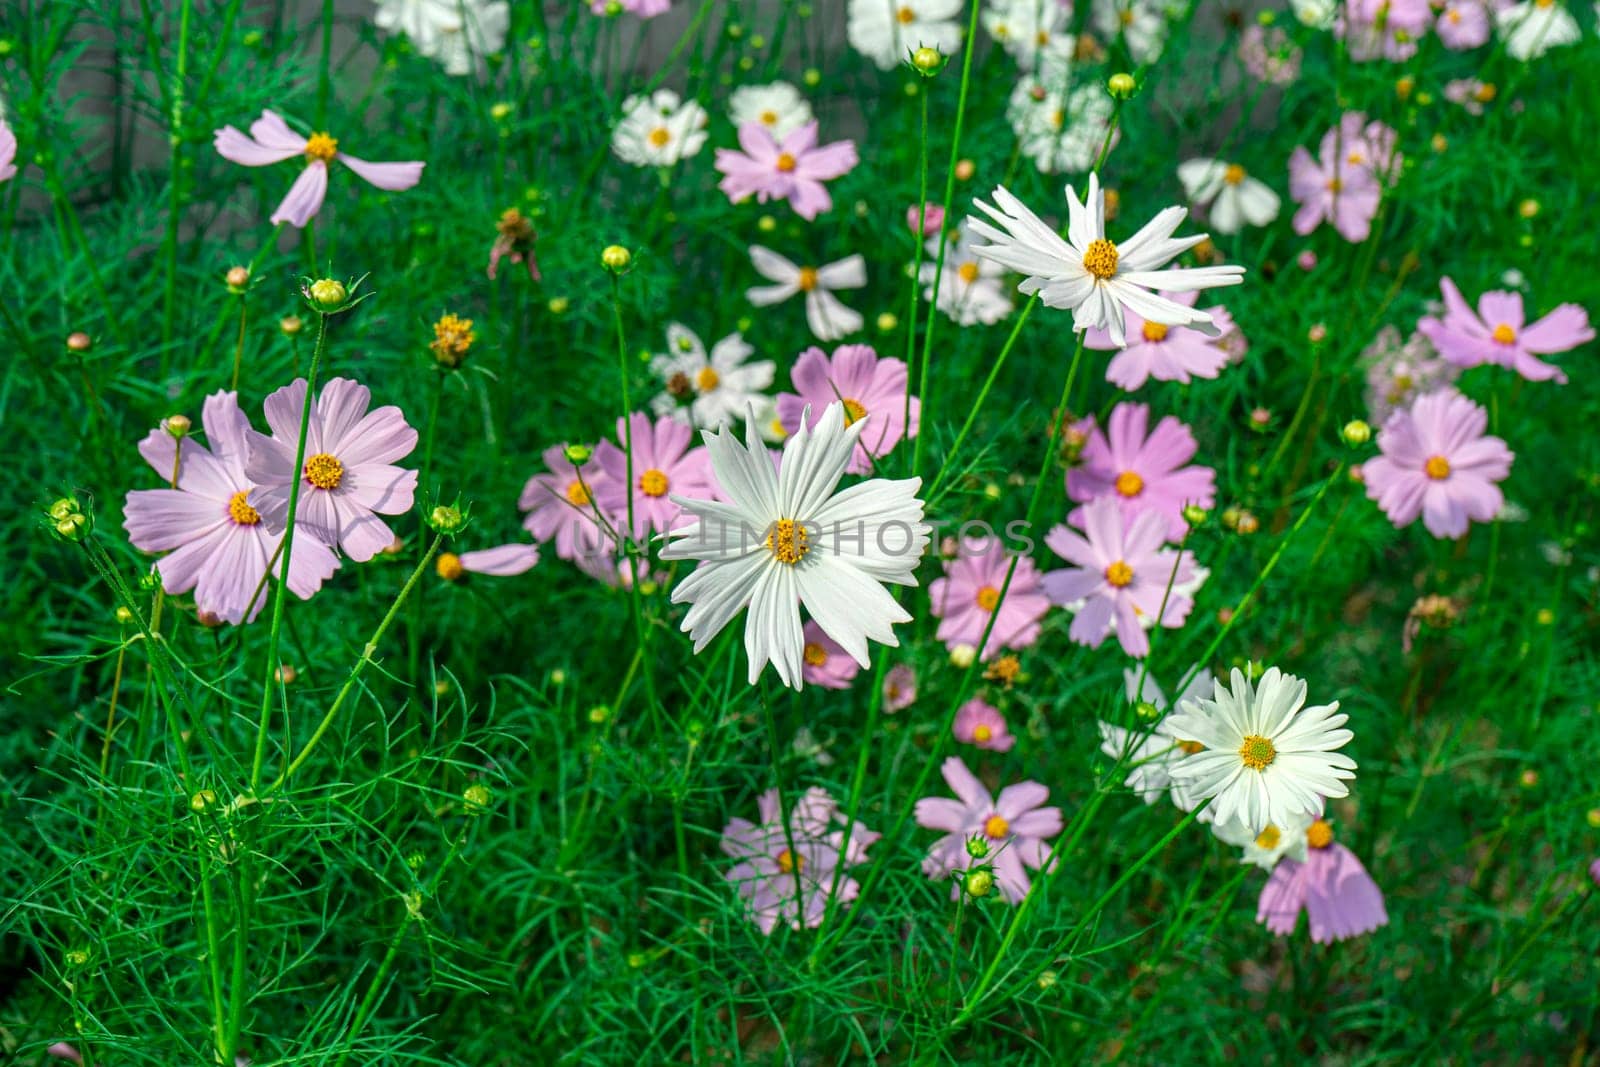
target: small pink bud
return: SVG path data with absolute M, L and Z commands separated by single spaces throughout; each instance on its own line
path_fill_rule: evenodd
M 1307 335 L 1309 341 L 1314 344 L 1319 344 L 1325 340 L 1327 335 L 1327 330 L 1325 325 L 1321 323 L 1317 323 L 1310 328 Z
M 1297 262 L 1298 266 L 1304 271 L 1308 272 L 1312 270 L 1316 267 L 1318 260 L 1314 251 L 1308 249 L 1298 253 Z
M 921 209 L 916 204 L 907 208 L 907 225 L 913 234 L 932 235 L 938 233 L 943 225 L 945 213 L 943 206 L 927 202 Z

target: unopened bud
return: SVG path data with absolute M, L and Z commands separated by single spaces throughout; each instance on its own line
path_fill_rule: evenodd
M 243 266 L 235 266 L 226 271 L 225 282 L 230 291 L 236 294 L 243 293 L 250 282 L 250 273 L 248 268 Z
M 182 438 L 188 435 L 192 427 L 192 422 L 186 415 L 176 414 L 167 417 L 162 424 L 168 433 L 175 438 Z
M 976 649 L 971 645 L 962 643 L 956 645 L 951 648 L 949 657 L 951 664 L 959 669 L 965 669 L 971 666 L 976 656 Z
M 955 169 L 955 175 L 958 180 L 965 181 L 969 180 L 974 176 L 976 168 L 974 162 L 970 159 L 963 158 L 957 162 Z
M 203 812 L 216 805 L 218 799 L 214 791 L 207 789 L 202 789 L 192 794 L 189 801 L 190 809 L 196 813 Z
M 298 674 L 296 669 L 293 665 L 284 663 L 278 666 L 274 673 L 275 680 L 281 684 L 286 685 L 292 684 L 297 680 Z
M 92 338 L 85 332 L 78 331 L 69 334 L 65 342 L 68 350 L 78 354 L 88 351 L 92 346 Z
M 965 846 L 967 854 L 974 859 L 984 859 L 990 854 L 990 848 L 987 838 L 983 835 L 974 835 L 966 840 Z
M 64 955 L 64 959 L 70 966 L 77 967 L 81 967 L 87 964 L 91 958 L 91 954 L 87 949 L 79 948 L 75 948 L 67 951 Z
M 1358 446 L 1366 444 L 1370 441 L 1372 434 L 1371 425 L 1360 419 L 1347 422 L 1340 432 L 1345 443 L 1351 446 Z
M 303 330 L 303 320 L 295 315 L 288 315 L 279 320 L 279 330 L 286 336 L 292 337 L 297 335 Z
M 925 76 L 933 76 L 944 66 L 945 58 L 937 49 L 927 47 L 919 47 L 912 54 L 911 61 L 913 66 Z
M 1181 515 L 1185 523 L 1193 528 L 1204 525 L 1208 517 L 1208 510 L 1196 504 L 1187 504 L 1182 509 Z
M 1327 338 L 1327 329 L 1325 325 L 1321 323 L 1316 323 L 1308 330 L 1307 337 L 1312 344 L 1320 344 Z
M 115 616 L 117 623 L 126 625 L 134 622 L 135 618 L 134 614 L 127 606 L 118 606 L 115 612 Z
M 311 301 L 322 310 L 331 310 L 337 308 L 345 302 L 348 297 L 348 290 L 342 282 L 325 278 L 312 282 L 308 290 Z
M 1130 99 L 1134 94 L 1136 87 L 1136 82 L 1131 74 L 1124 72 L 1119 72 L 1112 75 L 1108 80 L 1107 85 L 1110 92 L 1113 97 L 1124 100 Z
M 976 899 L 986 897 L 993 889 L 995 880 L 992 872 L 985 868 L 980 868 L 967 873 L 964 880 L 964 887 L 967 894 Z
M 1161 713 L 1159 709 L 1153 703 L 1146 701 L 1140 701 L 1135 706 L 1135 711 L 1136 715 L 1141 721 L 1152 722 L 1159 718 Z
M 466 519 L 460 509 L 454 505 L 446 506 L 442 505 L 434 508 L 429 515 L 429 524 L 431 528 L 440 533 L 449 535 L 459 532 L 465 525 Z
M 609 245 L 601 252 L 601 262 L 606 269 L 613 273 L 620 273 L 628 269 L 631 263 L 631 252 L 625 247 L 618 245 Z
M 1524 219 L 1531 219 L 1537 216 L 1540 212 L 1541 206 L 1539 201 L 1532 198 L 1522 200 L 1519 204 L 1518 209 L 1519 215 Z
M 590 722 L 597 725 L 602 724 L 610 717 L 611 712 L 610 708 L 604 705 L 595 705 L 588 710 L 588 717 Z
M 465 789 L 462 795 L 463 801 L 463 810 L 470 815 L 480 815 L 487 811 L 493 798 L 491 790 L 483 784 L 473 784 Z
M 572 444 L 565 447 L 564 454 L 567 461 L 575 466 L 581 466 L 589 461 L 592 455 L 592 448 L 586 445 Z
M 1259 531 L 1260 525 L 1259 519 L 1250 511 L 1242 511 L 1237 517 L 1234 528 L 1239 535 L 1252 535 Z

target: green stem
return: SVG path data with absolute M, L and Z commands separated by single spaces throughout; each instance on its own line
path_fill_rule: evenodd
M 192 6 L 191 0 L 183 0 L 180 10 L 178 40 L 176 46 L 176 68 L 169 97 L 169 177 L 170 199 L 164 246 L 164 255 L 166 266 L 163 305 L 161 376 L 165 377 L 173 333 L 176 296 L 179 221 L 183 205 L 183 192 L 180 171 L 182 160 L 183 131 L 190 17 Z
M 1024 324 L 1039 300 L 1035 293 L 1024 307 L 998 356 L 991 365 L 990 370 L 959 432 L 946 456 L 944 464 L 936 474 L 926 496 L 931 505 L 937 498 L 937 491 L 944 481 L 946 472 L 959 451 L 980 412 L 999 374 L 1016 343 Z

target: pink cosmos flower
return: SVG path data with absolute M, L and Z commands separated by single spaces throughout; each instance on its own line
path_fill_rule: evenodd
M 518 542 L 481 550 L 460 553 L 457 558 L 462 569 L 467 572 L 493 576 L 515 576 L 526 572 L 539 562 L 539 550 L 537 545 Z
M 888 671 L 883 684 L 883 705 L 886 712 L 892 714 L 908 707 L 915 702 L 917 693 L 915 673 L 909 664 L 902 663 L 893 667 Z
M 757 120 L 741 126 L 738 134 L 743 153 L 729 149 L 717 149 L 715 168 L 726 176 L 718 185 L 735 204 L 754 194 L 760 204 L 772 199 L 788 200 L 795 213 L 809 221 L 832 207 L 832 200 L 823 183 L 847 174 L 859 162 L 854 142 L 844 140 L 817 147 L 818 124 L 814 119 L 777 142 L 768 128 Z
M 1534 323 L 1524 326 L 1523 296 L 1513 291 L 1491 291 L 1481 294 L 1476 315 L 1451 279 L 1447 276 L 1440 279 L 1446 314 L 1442 320 L 1431 316 L 1420 319 L 1417 326 L 1447 361 L 1463 368 L 1487 363 L 1510 368 L 1531 381 L 1553 380 L 1562 385 L 1568 381 L 1563 369 L 1541 360 L 1536 356 L 1567 351 L 1596 338 L 1585 310 L 1576 304 L 1562 304 Z
M 636 412 L 631 416 L 633 455 L 633 537 L 642 541 L 650 530 L 664 534 L 672 528 L 681 510 L 671 497 L 675 495 L 699 499 L 718 499 L 706 449 L 702 446 L 691 447 L 694 431 L 690 426 L 665 416 L 653 422 L 648 415 Z M 624 448 L 607 440 L 598 444 L 593 458 L 603 477 L 594 485 L 595 499 L 615 528 L 628 526 L 628 456 Z M 624 422 L 618 418 L 616 439 L 625 445 L 627 439 Z
M 1367 493 L 1398 528 L 1411 524 L 1420 514 L 1428 531 L 1438 538 L 1457 538 L 1466 533 L 1469 520 L 1492 521 L 1503 505 L 1503 496 L 1496 483 L 1508 476 L 1514 456 L 1501 438 L 1486 435 L 1487 415 L 1484 409 L 1459 393 L 1446 389 L 1420 397 L 1409 410 L 1392 413 L 1377 437 L 1381 454 L 1361 466 Z
M 1460 372 L 1457 368 L 1440 357 L 1429 340 L 1419 332 L 1403 342 L 1397 328 L 1387 324 L 1361 353 L 1360 362 L 1366 368 L 1367 402 L 1370 420 L 1381 425 L 1393 411 L 1409 406 L 1415 398 L 1452 382 Z
M 1600 886 L 1600 857 L 1593 861 L 1589 867 L 1589 872 L 1591 879 L 1595 882 L 1597 886 Z
M 837 878 L 837 901 L 844 905 L 859 895 L 859 883 L 845 871 L 866 861 L 866 851 L 881 835 L 856 822 L 851 828 L 849 841 L 845 839 L 843 812 L 824 790 L 813 787 L 792 803 L 786 832 L 779 792 L 774 788 L 758 797 L 759 825 L 738 817 L 730 821 L 722 834 L 721 848 L 737 861 L 725 874 L 746 904 L 747 915 L 766 934 L 772 933 L 780 919 L 794 929 L 819 926 Z
M 1265 27 L 1253 22 L 1241 35 L 1238 54 L 1248 73 L 1258 81 L 1273 85 L 1290 85 L 1299 77 L 1303 53 L 1280 26 Z
M 914 811 L 919 826 L 947 832 L 933 847 L 923 864 L 924 873 L 936 880 L 981 864 L 968 853 L 967 841 L 975 836 L 983 839 L 990 850 L 981 862 L 992 866 L 996 882 L 1008 903 L 1017 904 L 1026 896 L 1032 884 L 1024 868 L 1042 869 L 1052 859 L 1045 839 L 1060 832 L 1064 823 L 1059 807 L 1045 807 L 1049 789 L 1035 781 L 1026 781 L 1007 787 L 994 799 L 959 757 L 949 756 L 941 766 L 941 774 L 958 799 L 927 797 L 918 800 Z M 952 900 L 962 891 L 959 885 L 952 887 Z
M 1015 745 L 1016 737 L 1010 733 L 1004 718 L 998 710 L 981 699 L 975 698 L 960 706 L 953 722 L 953 733 L 957 740 L 983 749 L 1000 752 L 1007 752 Z
M 810 423 L 813 428 L 829 404 L 843 402 L 846 426 L 870 415 L 868 426 L 859 437 L 847 471 L 864 475 L 873 472 L 873 460 L 887 455 L 904 437 L 915 437 L 919 431 L 920 399 L 911 396 L 909 434 L 906 430 L 907 369 L 902 359 L 878 357 L 871 345 L 848 344 L 837 347 L 831 358 L 815 345 L 802 353 L 790 374 L 797 393 L 781 393 L 777 398 L 778 417 L 785 430 L 791 434 L 799 430 L 802 414 L 808 408 L 814 413 Z
M 1086 536 L 1065 525 L 1055 526 L 1046 537 L 1046 545 L 1074 566 L 1045 573 L 1042 586 L 1052 601 L 1063 606 L 1083 602 L 1068 633 L 1074 642 L 1098 648 L 1113 624 L 1124 652 L 1136 658 L 1148 654 L 1150 643 L 1138 616 L 1154 618 L 1161 627 L 1180 628 L 1194 604 L 1180 589 L 1195 578 L 1192 554 L 1162 549 L 1168 520 L 1158 511 L 1141 511 L 1129 520 L 1116 499 L 1108 496 L 1095 499 L 1080 510 Z
M 1484 0 L 1447 0 L 1434 25 L 1436 34 L 1447 49 L 1456 50 L 1469 50 L 1483 45 L 1489 40 L 1491 25 L 1488 7 Z
M 205 399 L 202 417 L 207 446 L 187 436 L 181 442 L 164 428 L 154 429 L 139 445 L 140 453 L 163 480 L 170 483 L 177 462 L 177 488 L 131 491 L 126 497 L 124 525 L 134 546 L 149 552 L 170 552 L 155 564 L 166 592 L 175 595 L 194 590 L 197 609 L 236 625 L 254 620 L 271 595 L 265 590 L 256 595 L 270 566 L 274 578 L 282 571 L 277 555 L 283 532 L 270 533 L 259 510 L 261 492 L 246 473 L 248 419 L 237 403 L 236 393 L 221 391 Z M 336 554 L 311 531 L 298 529 L 290 550 L 289 589 L 302 599 L 309 599 L 340 565 Z
M 1418 52 L 1418 36 L 1412 31 L 1387 19 L 1372 21 L 1348 17 L 1342 7 L 1334 19 L 1333 34 L 1345 42 L 1347 55 L 1353 62 L 1362 63 L 1383 59 L 1393 63 L 1405 62 Z
M 1325 153 L 1315 160 L 1303 146 L 1297 146 L 1290 158 L 1290 195 L 1300 206 L 1293 219 L 1293 229 L 1302 236 L 1308 234 L 1326 221 L 1347 241 L 1358 243 L 1367 240 L 1381 197 L 1381 187 L 1369 168 L 1347 165 L 1344 160 Z
M 331 379 L 311 405 L 304 465 L 294 470 L 307 382 L 301 378 L 269 395 L 263 406 L 271 437 L 248 429 L 249 457 L 245 471 L 261 488 L 256 503 L 269 526 L 281 530 L 286 518 L 290 486 L 297 476 L 302 484 L 296 521 L 358 563 L 369 560 L 395 542 L 395 532 L 377 516 L 403 514 L 412 508 L 418 472 L 391 465 L 414 450 L 419 434 L 407 424 L 400 408 L 390 405 L 369 412 L 371 391 L 351 379 Z
M 614 550 L 613 537 L 599 525 L 594 503 L 606 476 L 594 463 L 580 469 L 568 458 L 569 446 L 563 443 L 551 446 L 543 452 L 542 459 L 549 472 L 535 475 L 527 482 L 518 500 L 518 507 L 527 512 L 524 525 L 540 543 L 554 539 L 558 558 L 573 561 L 610 554 Z
M 1166 539 L 1180 541 L 1188 528 L 1181 514 L 1186 503 L 1208 508 L 1215 502 L 1215 474 L 1211 468 L 1183 465 L 1197 453 L 1198 445 L 1189 429 L 1173 416 L 1164 417 L 1147 437 L 1149 408 L 1144 404 L 1122 403 L 1112 410 L 1105 433 L 1093 424 L 1081 456 L 1082 464 L 1067 471 L 1067 495 L 1074 501 L 1087 502 L 1103 498 L 1116 499 L 1127 522 L 1143 512 L 1155 512 L 1165 519 Z M 1067 516 L 1070 523 L 1082 526 L 1084 509 L 1080 507 Z
M 994 623 L 979 658 L 987 660 L 1004 648 L 1022 649 L 1038 641 L 1040 622 L 1050 607 L 1050 600 L 1042 592 L 1040 571 L 1028 556 L 1016 556 L 1016 568 L 1002 603 L 999 596 L 1013 557 L 994 540 L 963 543 L 960 554 L 944 562 L 944 576 L 929 583 L 930 611 L 941 620 L 936 636 L 953 650 L 957 645 L 978 646 L 993 615 Z
M 936 235 L 942 229 L 945 217 L 945 209 L 940 205 L 928 202 L 920 206 L 914 203 L 907 208 L 906 218 L 908 227 L 914 235 L 929 236 Z
M 1092 349 L 1117 351 L 1107 366 L 1106 377 L 1108 381 L 1130 392 L 1141 388 L 1148 379 L 1188 383 L 1192 377 L 1215 378 L 1230 359 L 1230 354 L 1222 344 L 1222 339 L 1237 330 L 1230 315 L 1221 306 L 1208 309 L 1218 335 L 1210 336 L 1191 327 L 1179 325 L 1169 326 L 1148 321 L 1129 308 L 1124 309 L 1125 336 L 1131 343 L 1120 349 L 1105 329 L 1091 328 L 1086 333 L 1085 346 Z M 1199 296 L 1198 292 L 1163 292 L 1157 295 L 1186 307 L 1193 307 Z
M 4 121 L 0 119 L 0 182 L 7 181 L 17 174 L 18 168 L 14 165 L 18 144 L 14 133 Z
M 425 165 L 421 162 L 369 162 L 338 151 L 338 140 L 323 132 L 314 133 L 308 138 L 295 133 L 277 113 L 264 109 L 260 118 L 251 125 L 249 137 L 230 125 L 214 132 L 214 145 L 219 154 L 230 161 L 249 166 L 270 165 L 303 155 L 310 161 L 269 220 L 275 224 L 285 223 L 301 229 L 319 212 L 325 198 L 329 163 L 338 160 L 375 187 L 390 191 L 401 191 L 417 185 Z
M 815 621 L 808 620 L 803 627 L 802 679 L 807 684 L 838 690 L 848 689 L 862 667 L 835 641 L 827 635 Z
M 670 9 L 672 0 L 618 0 L 618 5 L 622 11 L 635 15 L 643 19 L 653 18 L 664 13 Z M 612 0 L 591 0 L 591 11 L 598 16 L 608 14 Z
M 1260 895 L 1257 920 L 1278 936 L 1292 935 L 1302 909 L 1308 914 L 1312 941 L 1323 944 L 1366 934 L 1389 922 L 1381 891 L 1354 854 L 1342 845 L 1333 842 L 1327 823 L 1319 820 L 1306 832 L 1309 846 L 1304 864 L 1287 857 L 1279 860 Z

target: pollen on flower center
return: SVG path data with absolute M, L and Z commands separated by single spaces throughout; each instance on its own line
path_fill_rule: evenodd
M 1146 321 L 1142 328 L 1142 334 L 1146 342 L 1157 343 L 1165 340 L 1170 328 L 1164 324 Z
M 816 269 L 811 267 L 800 267 L 796 283 L 801 291 L 809 292 L 815 289 L 818 281 L 818 273 Z
M 805 856 L 796 854 L 785 848 L 778 856 L 776 861 L 780 871 L 784 874 L 793 874 L 798 870 L 803 872 L 805 867 Z
M 845 398 L 841 401 L 845 411 L 845 425 L 849 426 L 867 415 L 867 410 L 858 400 L 851 398 Z
M 961 281 L 969 285 L 975 281 L 979 275 L 979 267 L 976 262 L 970 261 L 961 264 L 957 269 L 957 274 Z
M 786 173 L 794 171 L 797 161 L 793 155 L 787 152 L 781 152 L 777 158 L 775 164 L 777 170 Z
M 1500 323 L 1495 326 L 1491 336 L 1495 342 L 1504 345 L 1509 345 L 1514 343 L 1516 339 L 1516 333 L 1510 325 L 1505 323 Z
M 759 117 L 759 121 L 764 125 L 769 126 L 774 125 L 778 122 L 779 116 L 774 110 L 764 110 Z
M 765 545 L 778 561 L 791 566 L 796 564 L 810 552 L 808 532 L 803 524 L 790 519 L 781 519 L 773 524 L 765 540 Z
M 992 586 L 985 585 L 978 590 L 975 597 L 975 601 L 979 608 L 986 612 L 993 612 L 999 603 L 1000 597 L 999 590 Z
M 1337 194 L 1341 190 L 1342 186 L 1340 179 L 1336 178 L 1331 178 L 1324 184 L 1327 191 Z
M 1245 178 L 1248 174 L 1243 167 L 1237 164 L 1230 164 L 1226 168 L 1223 174 L 1223 179 L 1226 184 L 1233 185 L 1239 185 Z
M 1202 743 L 1190 740 L 1178 740 L 1175 746 L 1188 755 L 1193 755 L 1205 750 L 1205 746 Z
M 337 154 L 337 140 L 324 132 L 315 132 L 308 138 L 303 153 L 309 158 L 325 162 L 331 162 Z
M 663 148 L 671 141 L 671 132 L 665 127 L 656 127 L 647 135 L 647 139 L 650 145 L 657 148 Z
M 897 20 L 902 24 L 909 24 L 915 21 L 916 17 L 915 11 L 910 6 L 902 6 L 897 9 L 896 16 Z
M 1125 561 L 1117 560 L 1112 563 L 1105 569 L 1104 576 L 1109 584 L 1117 588 L 1125 587 L 1132 582 L 1134 574 L 1131 568 Z
M 248 490 L 240 490 L 230 497 L 228 508 L 230 518 L 236 525 L 249 526 L 257 525 L 260 521 L 260 513 L 247 502 Z
M 1116 479 L 1114 485 L 1116 492 L 1123 497 L 1131 498 L 1139 495 L 1144 487 L 1143 478 L 1136 472 L 1129 469 L 1119 474 Z
M 314 487 L 330 491 L 336 489 L 341 483 L 344 471 L 341 461 L 336 457 L 327 453 L 320 453 L 307 458 L 304 467 L 304 476 Z
M 1424 465 L 1424 472 L 1431 480 L 1442 480 L 1450 476 L 1451 470 L 1449 462 L 1443 456 L 1435 455 L 1428 458 Z
M 569 502 L 580 508 L 587 507 L 591 502 L 591 497 L 586 487 L 581 480 L 576 479 L 567 485 L 565 494 Z
M 1100 238 L 1092 241 L 1084 253 L 1082 263 L 1085 270 L 1099 280 L 1108 280 L 1114 276 L 1117 270 L 1119 254 L 1116 245 L 1107 239 Z
M 1274 762 L 1277 754 L 1275 746 L 1270 738 L 1252 734 L 1244 737 L 1238 752 L 1245 766 L 1254 770 L 1261 771 Z
M 973 736 L 976 742 L 982 743 L 989 741 L 993 735 L 991 728 L 986 724 L 981 724 L 974 727 Z
M 658 498 L 666 494 L 669 487 L 669 481 L 667 475 L 659 469 L 652 468 L 643 472 L 639 478 L 639 487 L 646 496 Z
M 805 663 L 815 667 L 820 667 L 826 664 L 829 657 L 825 648 L 820 644 L 813 642 L 807 642 L 803 649 L 803 658 Z
M 983 829 L 986 836 L 993 840 L 1001 840 L 1009 834 L 1009 821 L 999 814 L 993 814 L 985 821 Z
M 1333 834 L 1331 826 L 1326 820 L 1318 819 L 1306 830 L 1307 843 L 1309 847 L 1319 849 L 1327 848 L 1332 842 Z
M 1254 840 L 1257 847 L 1270 852 L 1277 847 L 1281 839 L 1281 831 L 1274 824 L 1268 824 Z
M 716 370 L 710 367 L 703 367 L 696 373 L 695 386 L 702 393 L 708 393 L 714 391 L 720 383 L 720 375 Z

